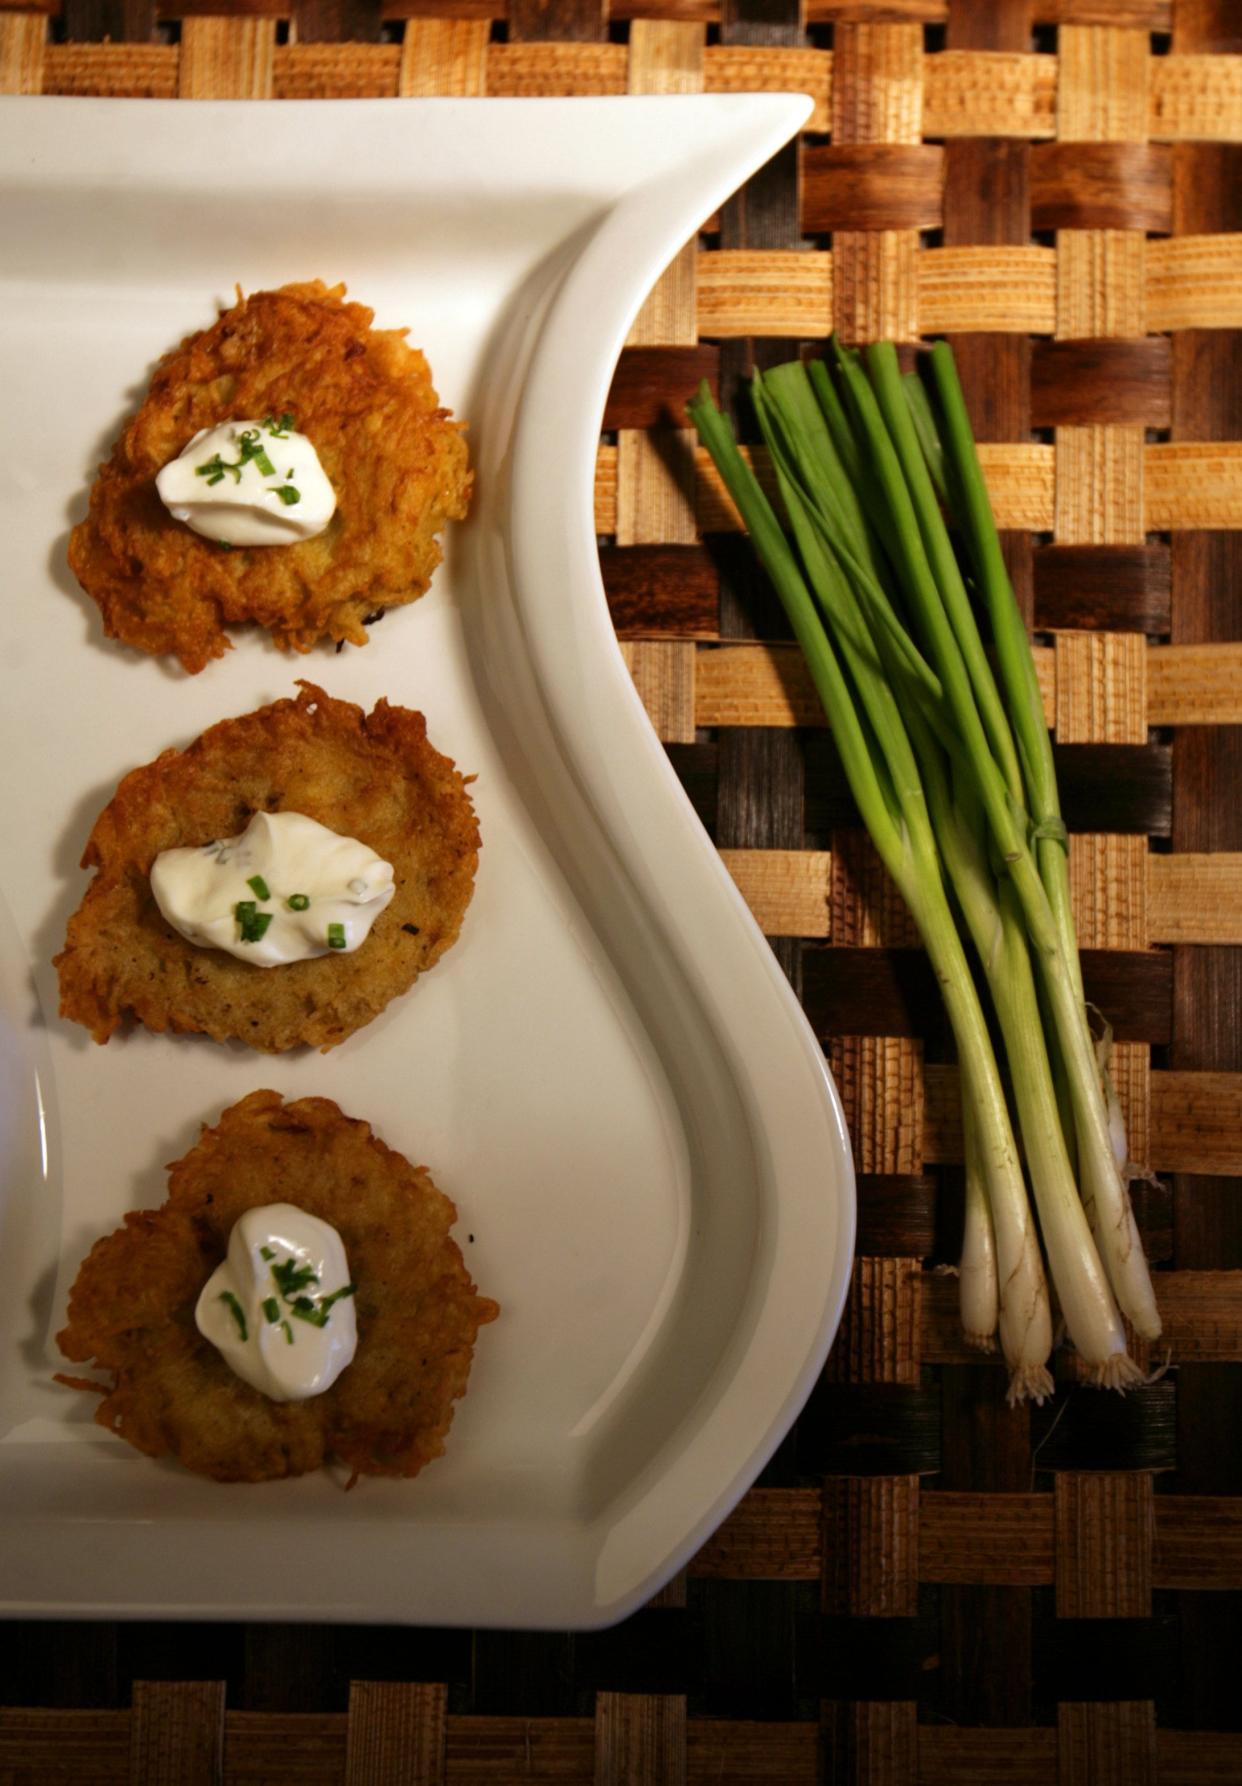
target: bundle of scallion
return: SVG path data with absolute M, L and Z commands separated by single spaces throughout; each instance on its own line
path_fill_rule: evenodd
M 990 1350 L 998 1328 L 1013 1401 L 1051 1393 L 1052 1319 L 1043 1256 L 1069 1336 L 1100 1385 L 1123 1389 L 1142 1380 L 1127 1348 L 1119 1307 L 1144 1339 L 1157 1338 L 1161 1324 L 1128 1195 L 1124 1137 L 1115 1145 L 1108 1088 L 1090 1031 L 1070 907 L 1067 841 L 1034 662 L 1001 552 L 951 351 L 939 342 L 930 354 L 931 391 L 913 374 L 902 376 L 893 344 L 875 344 L 861 357 L 833 342 L 834 379 L 824 362 L 788 364 L 754 378 L 751 397 L 789 527 L 787 534 L 704 383 L 688 412 L 730 492 L 788 615 L 835 735 L 852 793 L 875 846 L 920 928 L 950 1019 L 961 1068 L 967 1214 L 960 1274 L 962 1322 L 969 1342 Z M 996 1059 L 968 945 L 987 989 L 1007 1055 L 1009 1096 Z M 1010 1111 L 1012 1101 L 1042 1235 L 1041 1251 Z M 995 664 L 985 648 L 975 607 L 984 612 Z

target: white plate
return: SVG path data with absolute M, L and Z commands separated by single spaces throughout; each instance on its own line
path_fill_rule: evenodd
M 586 101 L 174 104 L 37 99 L 0 105 L 0 376 L 6 399 L 2 466 L 5 890 L 15 934 L 0 942 L 5 1193 L 0 1299 L 0 1602 L 7 1614 L 336 1619 L 588 1628 L 623 1617 L 679 1567 L 749 1485 L 792 1421 L 820 1368 L 842 1308 L 852 1246 L 853 1180 L 840 1111 L 815 1038 L 679 788 L 629 681 L 608 621 L 592 531 L 593 466 L 602 404 L 629 323 L 660 270 L 719 202 L 799 128 L 810 103 L 791 95 Z M 164 1200 L 165 1168 L 225 1106 L 257 1086 L 332 1097 L 433 1173 L 461 1209 L 458 1236 L 479 1283 L 504 1309 L 481 1339 L 445 1457 L 413 1484 L 368 1480 L 347 1496 L 327 1473 L 290 1483 L 224 1488 L 146 1459 L 92 1425 L 90 1402 L 50 1383 L 67 1286 L 89 1244 L 129 1210 Z M 131 1031 L 101 1049 L 59 1018 L 52 958 L 87 882 L 76 866 L 91 823 L 124 771 L 222 718 L 289 694 L 299 673 L 369 707 L 380 695 L 427 712 L 431 740 L 473 773 L 485 848 L 461 942 L 413 992 L 336 1052 L 279 1057 Z M 159 356 L 232 293 L 315 276 L 338 279 L 427 350 L 443 400 L 469 419 L 479 496 L 427 598 L 387 617 L 366 649 L 288 659 L 254 633 L 196 679 L 110 644 L 65 566 L 66 529 L 84 512 L 86 484 Z

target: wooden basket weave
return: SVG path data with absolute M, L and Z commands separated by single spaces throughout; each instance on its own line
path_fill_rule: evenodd
M 604 576 L 620 640 L 659 735 L 828 1048 L 849 1113 L 861 1182 L 859 1254 L 844 1330 L 809 1408 L 757 1487 L 669 1590 L 618 1630 L 594 1636 L 222 1627 L 23 1625 L 1 1693 L 0 1780 L 364 1782 L 572 1782 L 579 1786 L 842 1782 L 919 1786 L 1222 1786 L 1242 1775 L 1242 1058 L 1242 534 L 1242 228 L 1242 6 L 1235 0 L 805 0 L 570 0 L 87 0 L 5 10 L 0 0 L 0 93 L 205 97 L 558 95 L 803 89 L 816 101 L 810 129 L 723 208 L 652 292 L 618 368 L 599 451 L 595 497 Z M 911 927 L 864 840 L 797 653 L 738 536 L 729 502 L 683 425 L 683 401 L 702 375 L 734 406 L 744 373 L 822 342 L 834 326 L 851 340 L 948 334 L 957 352 L 1016 586 L 1033 626 L 1073 840 L 1074 889 L 1089 992 L 1113 1024 L 1132 1152 L 1160 1175 L 1138 1197 L 1175 1368 L 1124 1401 L 1077 1388 L 1067 1360 L 1053 1409 L 1007 1411 L 1001 1371 L 962 1351 L 952 1283 L 932 1268 L 953 1256 L 959 1212 L 956 1076 Z

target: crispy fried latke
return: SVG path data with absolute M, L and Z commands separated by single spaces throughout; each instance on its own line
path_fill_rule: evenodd
M 307 1098 L 285 1104 L 276 1092 L 259 1089 L 228 1110 L 170 1170 L 169 1200 L 158 1210 L 128 1213 L 121 1228 L 97 1242 L 81 1267 L 70 1295 L 68 1324 L 57 1339 L 64 1356 L 109 1374 L 95 1419 L 150 1457 L 170 1454 L 191 1470 L 221 1481 L 256 1482 L 305 1473 L 334 1458 L 355 1473 L 410 1477 L 443 1452 L 455 1400 L 466 1391 L 477 1330 L 499 1314 L 498 1304 L 478 1294 L 449 1230 L 458 1212 L 427 1175 L 374 1137 L 367 1123 L 346 1117 L 331 1099 Z M 276 1403 L 243 1381 L 196 1328 L 193 1310 L 203 1285 L 225 1255 L 232 1226 L 247 1209 L 287 1201 L 332 1224 L 341 1233 L 356 1294 L 358 1345 L 354 1360 L 328 1390 L 303 1402 Z M 72 1388 L 99 1388 L 87 1379 L 61 1377 Z
M 405 330 L 373 331 L 371 310 L 317 281 L 244 296 L 210 328 L 188 338 L 159 363 L 143 406 L 122 432 L 91 490 L 89 517 L 70 536 L 69 566 L 101 610 L 107 634 L 150 654 L 172 654 L 193 674 L 230 647 L 225 626 L 251 620 L 268 629 L 281 648 L 306 651 L 321 638 L 365 644 L 364 618 L 422 595 L 441 556 L 435 534 L 467 511 L 472 480 L 463 435 L 438 402 L 423 353 L 406 345 Z M 312 441 L 337 495 L 337 511 L 324 532 L 309 540 L 274 547 L 222 549 L 171 517 L 156 491 L 155 477 L 199 429 L 286 412 Z
M 151 1030 L 205 1033 L 219 1042 L 235 1038 L 268 1053 L 305 1043 L 331 1049 L 374 1017 L 453 945 L 472 893 L 480 835 L 464 777 L 427 742 L 423 715 L 379 701 L 370 714 L 303 681 L 298 696 L 213 726 L 183 752 L 172 749 L 126 776 L 94 825 L 81 865 L 99 871 L 68 927 L 65 949 L 54 959 L 60 975 L 61 1014 L 87 1027 L 104 1044 L 129 1012 Z M 186 940 L 163 919 L 150 889 L 150 868 L 159 852 L 238 834 L 257 811 L 296 811 L 368 845 L 394 868 L 396 893 L 358 950 L 265 969 Z

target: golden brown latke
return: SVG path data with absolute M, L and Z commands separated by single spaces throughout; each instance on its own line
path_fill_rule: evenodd
M 308 1043 L 328 1050 L 373 1018 L 454 943 L 472 893 L 480 836 L 464 778 L 427 741 L 423 715 L 380 701 L 370 714 L 303 681 L 298 696 L 213 726 L 183 752 L 172 749 L 125 777 L 92 830 L 81 864 L 99 871 L 68 927 L 65 949 L 58 956 L 62 1015 L 85 1025 L 100 1044 L 106 1042 L 128 1011 L 151 1030 L 204 1033 L 219 1041 L 236 1038 L 269 1053 Z M 159 852 L 239 834 L 258 810 L 299 812 L 366 844 L 394 867 L 396 893 L 359 950 L 266 969 L 185 940 L 160 915 L 148 877 Z
M 210 328 L 188 338 L 160 362 L 143 406 L 121 434 L 91 489 L 89 518 L 72 531 L 69 565 L 101 610 L 107 634 L 150 654 L 174 653 L 192 674 L 230 647 L 224 626 L 251 620 L 268 629 L 279 646 L 305 651 L 322 638 L 366 644 L 363 618 L 422 595 L 442 554 L 435 537 L 447 520 L 465 517 L 472 481 L 462 434 L 439 404 L 423 354 L 405 344 L 405 331 L 372 331 L 370 308 L 343 300 L 344 289 L 315 281 L 243 297 Z M 156 491 L 155 476 L 201 428 L 287 412 L 313 443 L 337 495 L 337 511 L 323 534 L 283 546 L 224 550 L 171 517 Z
M 222 1481 L 260 1481 L 302 1474 L 334 1458 L 357 1473 L 411 1477 L 442 1453 L 455 1399 L 465 1393 L 478 1327 L 497 1318 L 498 1304 L 478 1294 L 449 1230 L 458 1212 L 426 1173 L 376 1139 L 367 1123 L 346 1117 L 332 1100 L 308 1097 L 285 1105 L 277 1093 L 260 1089 L 229 1109 L 170 1170 L 169 1199 L 159 1210 L 127 1213 L 123 1227 L 97 1242 L 79 1270 L 58 1344 L 68 1360 L 91 1364 L 111 1377 L 95 1419 L 149 1456 L 172 1455 L 189 1469 Z M 356 1295 L 358 1345 L 354 1360 L 328 1390 L 303 1402 L 275 1403 L 239 1378 L 194 1323 L 200 1289 L 225 1256 L 232 1226 L 246 1209 L 287 1201 L 334 1225 L 342 1236 Z M 61 1378 L 73 1387 L 99 1387 L 81 1379 Z

